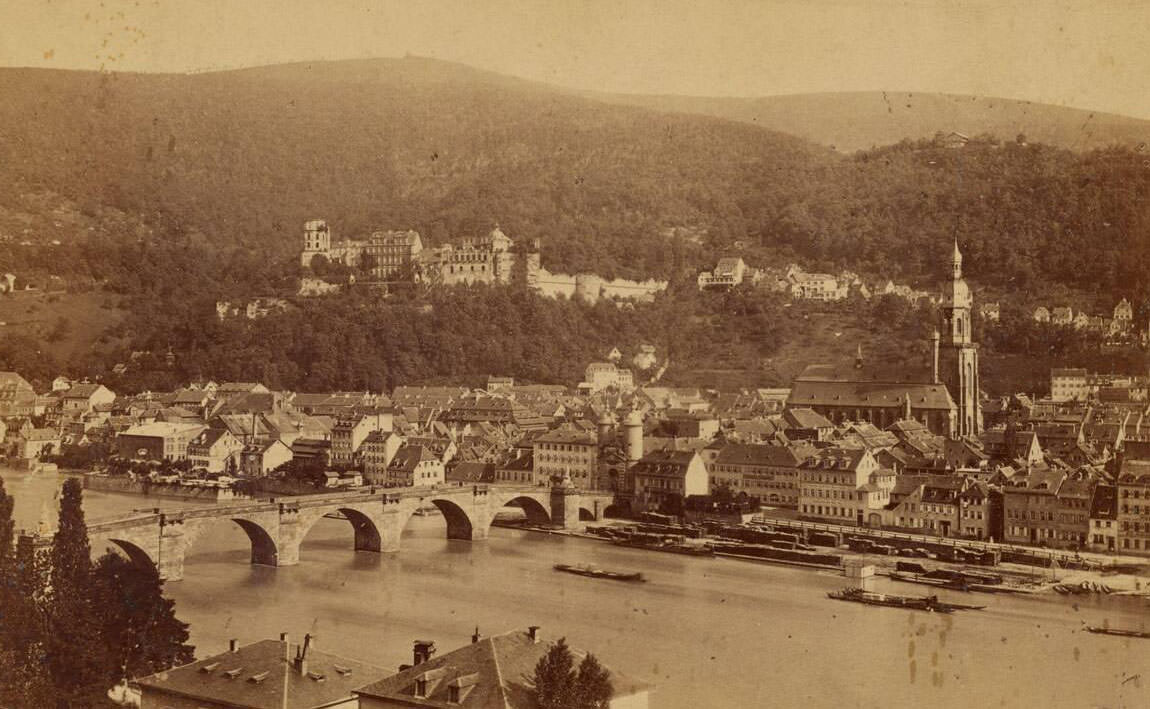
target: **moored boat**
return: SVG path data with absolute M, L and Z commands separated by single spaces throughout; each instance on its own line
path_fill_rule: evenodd
M 1092 633 L 1135 638 L 1150 639 L 1150 632 L 1124 629 L 1099 627 L 1100 626 L 1086 626 L 1087 630 Z
M 626 573 L 595 568 L 589 566 L 561 564 L 555 564 L 553 569 L 560 571 L 577 575 L 595 578 L 599 578 L 613 580 L 635 582 L 641 582 L 645 581 L 641 572 Z
M 958 610 L 982 610 L 984 606 L 948 603 L 940 601 L 936 596 L 918 597 L 902 596 L 872 592 L 857 588 L 848 588 L 840 591 L 828 592 L 828 597 L 833 599 L 886 607 L 891 607 L 942 613 L 952 613 Z
M 629 538 L 631 539 L 614 540 L 613 544 L 620 546 L 694 556 L 714 556 L 715 552 L 712 547 L 680 543 L 654 542 Z

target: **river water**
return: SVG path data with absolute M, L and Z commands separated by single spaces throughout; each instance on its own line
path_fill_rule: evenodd
M 486 542 L 447 541 L 442 518 L 415 517 L 405 532 L 400 552 L 386 555 L 353 552 L 351 527 L 341 520 L 321 520 L 303 544 L 300 565 L 276 569 L 249 566 L 249 540 L 237 525 L 224 521 L 206 533 L 187 557 L 184 580 L 166 585 L 181 618 L 189 623 L 199 657 L 224 650 L 230 637 L 245 643 L 287 632 L 296 637 L 313 632 L 323 650 L 391 667 L 410 661 L 412 639 L 433 639 L 441 653 L 467 643 L 476 626 L 485 635 L 538 624 L 551 637 L 566 636 L 571 644 L 593 651 L 610 667 L 655 685 L 651 706 L 672 709 L 700 707 L 967 707 L 971 706 L 1150 707 L 1150 641 L 1093 635 L 1083 629 L 1084 623 L 1150 629 L 1150 605 L 1145 599 L 1106 597 L 1013 598 L 952 592 L 952 600 L 988 604 L 987 610 L 943 616 L 832 601 L 824 594 L 848 584 L 833 573 L 736 560 L 695 558 L 620 548 L 594 541 L 495 528 Z M 17 496 L 17 526 L 33 527 L 59 484 L 55 477 L 6 472 L 7 490 Z M 85 509 L 90 519 L 155 505 L 172 508 L 187 504 L 128 495 L 85 492 Z M 642 571 L 649 583 L 630 584 L 584 578 L 552 571 L 558 561 Z M 879 579 L 876 589 L 911 594 L 924 590 Z

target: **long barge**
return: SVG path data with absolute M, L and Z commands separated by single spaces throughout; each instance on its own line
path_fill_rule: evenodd
M 856 588 L 849 588 L 838 591 L 827 592 L 828 597 L 833 599 L 870 605 L 949 614 L 959 610 L 982 610 L 986 606 L 980 606 L 942 602 L 936 596 L 919 597 L 901 596 L 871 592 Z

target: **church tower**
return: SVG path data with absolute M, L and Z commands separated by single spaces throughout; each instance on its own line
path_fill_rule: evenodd
M 941 334 L 938 355 L 938 371 L 939 377 L 950 393 L 957 407 L 956 424 L 954 434 L 958 436 L 972 436 L 981 432 L 982 426 L 979 398 L 978 348 L 972 341 L 971 324 L 972 298 L 970 290 L 962 276 L 962 258 L 956 239 L 950 265 L 950 279 L 943 284 L 941 306 Z

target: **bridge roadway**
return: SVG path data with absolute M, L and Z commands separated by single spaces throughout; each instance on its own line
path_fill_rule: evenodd
M 111 520 L 91 520 L 87 529 L 94 548 L 100 540 L 117 545 L 136 563 L 155 565 L 163 578 L 173 581 L 183 579 L 185 555 L 208 527 L 228 520 L 244 529 L 251 543 L 251 564 L 279 566 L 298 565 L 300 544 L 317 521 L 326 516 L 342 515 L 353 527 L 355 551 L 390 552 L 399 551 L 401 534 L 413 513 L 432 504 L 444 515 L 448 539 L 485 540 L 495 516 L 505 506 L 521 507 L 530 521 L 565 528 L 576 528 L 582 519 L 599 519 L 613 498 L 611 494 L 583 491 L 567 486 L 545 487 L 489 484 L 473 485 L 460 484 L 405 488 L 363 488 L 344 492 L 275 498 L 186 509 L 133 514 Z

